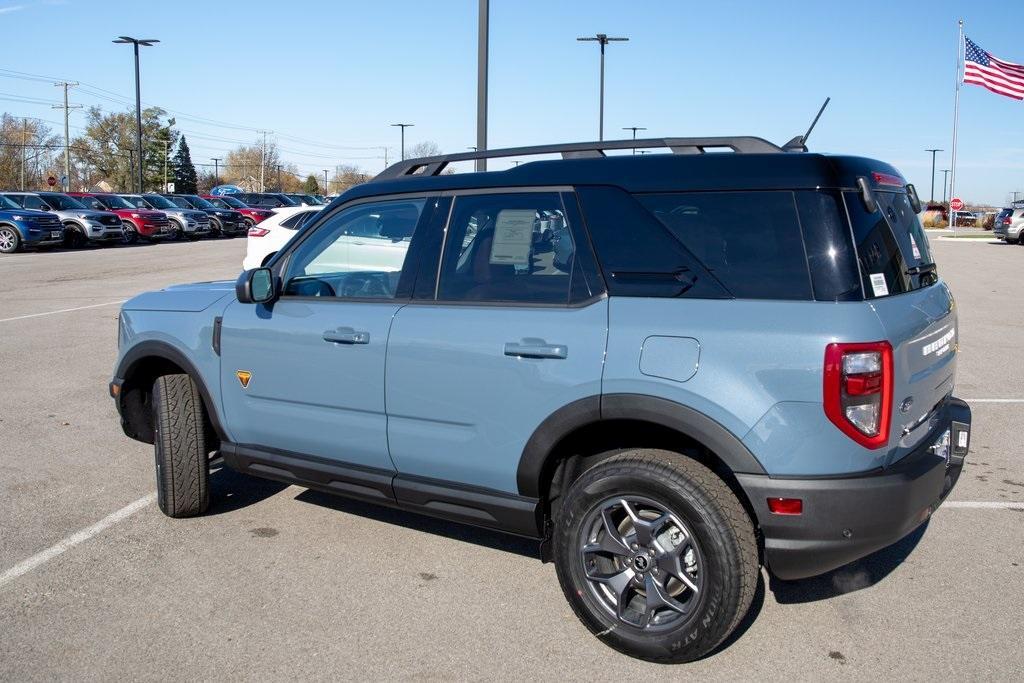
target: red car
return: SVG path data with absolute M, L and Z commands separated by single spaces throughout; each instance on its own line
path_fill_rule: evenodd
M 245 218 L 248 229 L 273 215 L 273 211 L 261 208 L 250 207 L 234 197 L 228 196 L 200 195 L 205 199 L 218 208 L 235 210 L 241 213 Z
M 167 215 L 163 212 L 147 209 L 139 209 L 121 197 L 114 194 L 104 193 L 92 193 L 70 192 L 66 194 L 78 199 L 89 208 L 93 209 L 113 212 L 121 218 L 125 243 L 134 243 L 141 237 L 150 241 L 169 237 L 174 234 Z

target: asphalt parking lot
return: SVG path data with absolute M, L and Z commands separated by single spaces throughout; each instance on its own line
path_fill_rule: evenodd
M 896 545 L 827 576 L 785 584 L 764 577 L 739 636 L 701 662 L 669 668 L 630 659 L 604 646 L 579 624 L 561 594 L 552 566 L 539 563 L 534 545 L 517 539 L 253 479 L 218 469 L 212 474 L 213 508 L 208 516 L 187 521 L 164 518 L 153 503 L 152 447 L 124 438 L 106 388 L 116 353 L 116 303 L 137 293 L 173 283 L 234 277 L 240 268 L 244 239 L 14 255 L 0 259 L 0 379 L 0 679 L 370 678 L 401 679 L 615 679 L 670 675 L 729 680 L 769 677 L 775 679 L 1020 679 L 1024 674 L 1024 447 L 1018 431 L 1024 406 L 1024 306 L 1014 284 L 1024 269 L 1024 248 L 977 240 L 932 240 L 940 274 L 952 285 L 960 311 L 961 349 L 957 394 L 973 403 L 974 431 L 968 465 L 949 501 L 926 525 Z

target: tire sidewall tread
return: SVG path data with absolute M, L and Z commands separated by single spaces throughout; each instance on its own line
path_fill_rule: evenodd
M 198 387 L 188 374 L 161 375 L 154 381 L 153 392 L 155 469 L 157 482 L 158 506 L 169 517 L 188 517 L 202 514 L 209 507 L 209 468 L 204 409 Z

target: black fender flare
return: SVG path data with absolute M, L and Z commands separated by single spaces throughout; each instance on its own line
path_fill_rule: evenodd
M 116 370 L 114 382 L 123 385 L 130 383 L 132 376 L 141 364 L 149 359 L 156 358 L 172 362 L 188 374 L 197 385 L 205 407 L 207 416 L 214 430 L 222 441 L 229 441 L 223 427 L 214 401 L 198 369 L 184 353 L 169 343 L 157 340 L 147 340 L 134 345 L 121 359 Z M 118 394 L 117 407 L 124 423 L 123 403 L 126 393 L 122 391 Z M 137 435 L 127 434 L 137 439 Z
M 602 421 L 626 419 L 654 423 L 678 432 L 707 447 L 734 473 L 766 474 L 761 464 L 740 439 L 715 420 L 692 408 L 667 399 L 637 394 L 606 394 L 583 398 L 566 405 L 553 413 L 537 427 L 524 448 L 517 471 L 517 484 L 520 495 L 536 498 L 541 496 L 542 479 L 549 455 L 561 440 L 579 428 Z

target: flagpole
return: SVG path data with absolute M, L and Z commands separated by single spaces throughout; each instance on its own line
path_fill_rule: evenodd
M 952 148 L 950 199 L 956 196 L 955 190 L 956 172 L 958 120 L 959 108 L 959 96 L 961 81 L 961 69 L 962 53 L 964 45 L 963 20 L 961 17 L 958 23 L 959 28 L 958 36 L 956 66 L 955 87 L 955 98 Z M 951 225 L 955 237 L 956 229 L 956 211 L 950 211 Z

